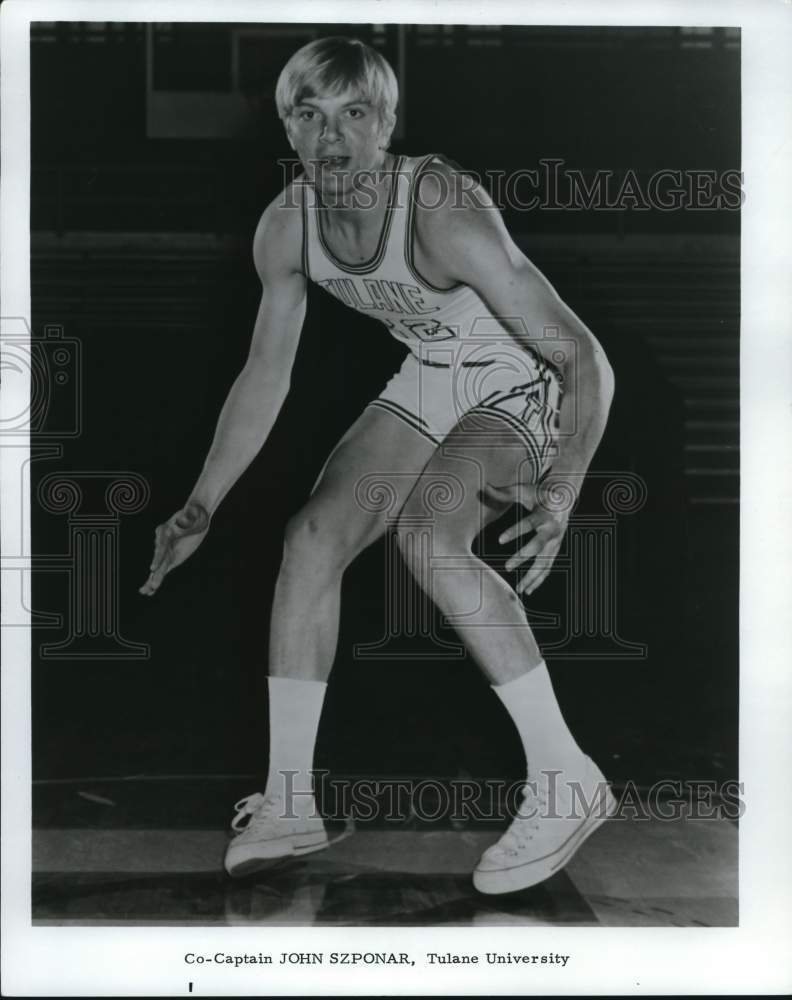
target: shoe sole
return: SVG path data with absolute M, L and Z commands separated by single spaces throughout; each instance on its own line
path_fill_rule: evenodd
M 270 844 L 273 853 L 264 853 L 261 849 L 261 845 L 250 844 L 251 851 L 257 850 L 256 856 L 247 857 L 229 865 L 225 863 L 225 870 L 233 878 L 245 876 L 254 872 L 272 868 L 278 863 L 293 857 L 315 852 L 328 847 L 332 841 L 325 835 L 311 834 L 304 834 L 282 839 L 282 843 L 274 842 Z
M 588 838 L 617 811 L 618 805 L 609 788 L 606 792 L 604 815 L 601 816 L 599 807 L 583 821 L 577 831 L 553 854 L 543 858 L 539 861 L 527 863 L 513 868 L 490 871 L 476 869 L 473 874 L 473 886 L 483 894 L 502 894 L 526 889 L 545 881 L 564 867 Z

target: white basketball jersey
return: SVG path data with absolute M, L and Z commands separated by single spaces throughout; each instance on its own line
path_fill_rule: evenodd
M 399 157 L 395 165 L 389 200 L 376 249 L 370 260 L 360 263 L 341 261 L 333 254 L 324 236 L 322 221 L 323 212 L 313 186 L 303 183 L 303 266 L 306 276 L 347 305 L 384 323 L 394 337 L 403 342 L 420 361 L 455 366 L 464 358 L 480 357 L 520 350 L 507 330 L 494 317 L 478 294 L 464 283 L 445 288 L 434 286 L 416 269 L 414 258 L 414 236 L 418 179 L 436 154 L 417 158 Z

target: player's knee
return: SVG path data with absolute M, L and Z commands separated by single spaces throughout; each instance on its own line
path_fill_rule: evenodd
M 413 518 L 405 513 L 400 517 L 396 531 L 399 551 L 403 560 L 410 566 L 430 556 L 455 555 L 471 555 L 473 540 L 468 525 L 455 518 L 443 518 L 431 519 Z
M 329 519 L 318 510 L 308 507 L 299 511 L 289 519 L 286 526 L 284 540 L 284 559 L 296 558 L 303 562 L 317 560 L 330 555 L 335 548 L 335 538 Z
M 325 510 L 321 506 L 309 504 L 290 518 L 286 526 L 284 542 L 284 563 L 297 562 L 302 566 L 309 564 L 319 570 L 323 568 L 330 572 L 340 571 L 351 561 L 360 549 L 357 539 L 352 536 L 347 526 L 330 510 Z

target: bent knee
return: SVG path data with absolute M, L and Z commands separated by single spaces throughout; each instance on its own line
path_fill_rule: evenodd
M 336 569 L 342 569 L 376 537 L 376 526 L 370 523 L 359 524 L 336 509 L 316 503 L 309 503 L 289 519 L 286 526 L 284 540 L 284 562 L 295 559 Z
M 396 533 L 400 555 L 409 564 L 429 555 L 471 555 L 476 532 L 466 519 L 454 517 L 428 519 L 411 515 L 405 511 L 397 522 Z

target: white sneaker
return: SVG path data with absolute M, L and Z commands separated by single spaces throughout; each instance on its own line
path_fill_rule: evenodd
M 225 857 L 225 868 L 229 875 L 241 876 L 267 866 L 270 861 L 320 850 L 328 846 L 329 842 L 322 818 L 317 815 L 287 817 L 283 797 L 275 794 L 265 795 L 256 793 L 239 801 L 235 806 L 237 813 L 231 825 L 232 829 L 237 832 L 227 849 Z M 247 816 L 248 822 L 242 825 Z
M 527 888 L 543 881 L 562 869 L 582 844 L 618 807 L 602 773 L 590 758 L 584 757 L 582 774 L 574 779 L 567 773 L 546 776 L 536 782 L 530 781 L 523 790 L 523 803 L 518 814 L 504 835 L 482 855 L 473 874 L 473 886 L 484 894 L 499 894 Z

